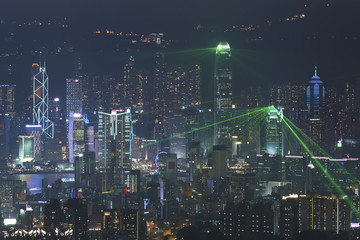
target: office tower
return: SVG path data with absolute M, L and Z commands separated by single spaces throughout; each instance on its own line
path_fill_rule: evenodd
M 12 119 L 14 117 L 15 113 L 15 91 L 16 85 L 12 84 L 1 84 L 0 87 L 0 113 L 5 114 L 10 114 L 10 118 Z
M 86 136 L 85 151 L 88 152 L 95 152 L 95 133 L 94 126 L 92 125 L 86 125 Z
M 75 178 L 75 186 L 76 196 L 77 198 L 81 198 L 82 188 L 82 182 L 84 170 L 83 154 L 79 154 L 77 155 L 76 155 L 74 160 Z
M 61 99 L 58 97 L 54 97 L 56 98 L 49 99 L 49 116 L 50 120 L 54 122 L 54 140 L 59 141 L 65 141 L 66 137 L 65 132 L 65 119 L 63 115 L 63 110 L 61 106 Z
M 53 139 L 54 135 L 54 124 L 49 118 L 48 92 L 49 88 L 48 80 L 48 76 L 46 72 L 45 61 L 42 66 L 40 63 L 39 72 L 33 76 L 33 124 L 40 125 L 42 130 L 41 135 L 48 139 Z
M 19 136 L 19 161 L 22 162 L 26 162 L 33 161 L 34 159 L 34 137 L 32 136 Z
M 95 152 L 84 152 L 83 157 L 83 165 L 84 183 L 86 188 L 95 188 L 96 184 L 96 167 Z
M 8 163 L 11 159 L 10 144 L 10 115 L 8 114 L 0 114 L 0 169 L 6 169 Z
M 125 173 L 126 177 L 125 183 L 127 188 L 129 189 L 129 193 L 137 193 L 139 194 L 141 189 L 140 188 L 141 178 L 141 174 L 140 170 L 130 170 Z
M 265 152 L 272 155 L 279 155 L 283 156 L 284 155 L 283 150 L 283 116 L 282 109 L 280 106 L 278 109 L 270 108 L 268 111 L 268 115 L 266 119 L 266 128 L 265 132 L 266 135 Z
M 186 87 L 187 98 L 191 104 L 196 105 L 200 105 L 201 103 L 201 66 L 196 64 L 194 65 L 189 66 L 188 71 L 188 76 L 189 76 L 187 81 L 185 81 Z
M 186 133 L 186 117 L 184 116 L 184 112 L 178 111 L 171 111 L 171 112 L 164 114 L 163 122 L 162 124 L 164 128 L 164 137 L 169 138 L 169 140 L 163 142 L 169 142 L 164 144 L 161 150 L 177 154 L 178 158 L 186 158 L 186 136 L 182 133 Z
M 141 239 L 142 232 L 140 228 L 140 214 L 138 210 L 122 209 L 121 210 L 117 209 L 111 209 L 107 210 L 101 210 L 102 214 L 101 233 L 101 239 L 114 239 L 118 236 L 126 236 L 126 239 L 137 240 Z
M 67 78 L 66 81 L 66 119 L 69 119 L 70 115 L 70 112 L 81 114 L 83 113 L 82 108 L 82 100 L 83 96 L 82 87 L 82 80 L 79 78 Z
M 131 56 L 130 56 L 129 60 L 124 67 L 124 78 L 123 76 L 124 87 L 123 89 L 124 93 L 123 93 L 126 106 L 132 106 L 136 105 L 136 88 L 137 82 L 134 63 L 135 59 Z
M 190 175 L 190 182 L 194 181 L 194 178 L 198 176 L 202 170 L 203 168 L 204 161 L 203 154 L 203 150 L 201 147 L 201 146 L 200 142 L 191 142 L 190 147 L 189 159 Z
M 41 138 L 42 126 L 40 125 L 26 125 L 26 132 L 28 136 L 32 136 L 34 139 L 34 157 L 37 161 L 41 160 L 42 146 Z
M 83 113 L 88 114 L 92 113 L 98 109 L 98 102 L 100 89 L 99 82 L 101 82 L 100 77 L 101 76 L 95 75 L 90 75 L 87 81 L 82 82 L 83 106 Z
M 114 110 L 110 113 L 98 112 L 98 130 L 99 152 L 98 158 L 100 162 L 100 166 L 104 168 L 107 176 L 108 186 L 117 185 L 124 185 L 124 176 L 123 169 L 131 169 L 131 147 L 133 136 L 131 107 L 124 110 Z
M 224 177 L 226 177 L 228 170 L 228 154 L 226 145 L 216 145 L 214 146 L 213 147 L 213 151 L 209 154 L 208 165 L 208 166 L 213 168 L 212 169 L 210 175 L 212 177 L 216 179 Z
M 229 44 L 226 42 L 220 42 L 216 49 L 215 63 L 214 84 L 215 91 L 214 114 L 214 123 L 222 121 L 227 119 L 231 117 L 232 101 L 232 80 L 231 57 L 231 50 Z M 227 144 L 230 139 L 230 137 L 225 124 L 220 125 L 215 125 L 214 130 L 214 144 Z
M 168 179 L 170 179 L 174 181 L 175 182 L 177 178 L 177 155 L 174 153 L 170 153 L 162 152 L 160 153 L 159 153 L 155 160 L 155 163 L 158 168 L 158 171 L 160 175 Z
M 163 116 L 167 109 L 166 96 L 166 70 L 167 66 L 166 66 L 164 53 L 160 52 L 157 52 L 154 57 L 155 62 L 154 67 L 154 75 L 153 77 L 154 81 L 152 85 L 153 89 L 152 88 L 153 96 L 152 94 L 153 99 L 153 103 L 150 110 L 154 112 L 153 116 L 155 125 L 154 130 L 154 134 L 153 138 L 158 141 L 164 138 L 164 129 L 162 125 Z M 162 149 L 158 145 L 158 150 Z
M 324 140 L 324 119 L 323 119 L 325 111 L 325 89 L 322 82 L 317 74 L 317 67 L 315 67 L 315 72 L 306 89 L 306 101 L 308 109 L 310 137 L 317 143 L 322 146 Z
M 78 154 L 82 154 L 85 150 L 85 133 L 84 129 L 85 125 L 83 115 L 76 113 L 70 112 L 70 115 L 68 121 L 68 150 L 69 162 L 73 164 L 74 156 L 74 155 Z

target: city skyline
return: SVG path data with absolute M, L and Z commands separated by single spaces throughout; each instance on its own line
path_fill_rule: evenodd
M 359 2 L 335 0 L 255 1 L 173 1 L 169 2 L 136 0 L 130 2 L 85 0 L 71 1 L 18 0 L 0 2 L 0 239 L 77 239 L 172 240 L 212 239 L 221 240 L 274 239 L 278 240 L 331 239 L 355 240 L 360 238 L 360 59 Z

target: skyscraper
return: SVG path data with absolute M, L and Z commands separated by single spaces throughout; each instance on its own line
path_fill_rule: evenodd
M 306 90 L 306 101 L 308 109 L 309 119 L 309 129 L 311 138 L 321 146 L 323 142 L 324 138 L 324 127 L 323 118 L 325 111 L 325 89 L 322 82 L 317 74 L 317 67 L 315 67 L 315 73 L 311 80 L 310 80 Z
M 16 85 L 12 84 L 3 84 L 1 85 L 0 86 L 0 109 L 1 113 L 6 114 L 4 113 L 10 114 L 11 120 L 14 116 L 15 112 L 15 91 Z
M 54 126 L 53 122 L 49 120 L 48 97 L 48 76 L 46 72 L 45 61 L 42 66 L 40 63 L 39 72 L 33 76 L 33 124 L 41 125 L 42 130 L 41 135 L 45 136 L 46 138 L 53 139 L 54 135 Z
M 66 81 L 66 118 L 68 119 L 70 116 L 70 112 L 81 114 L 82 114 L 82 96 L 83 98 L 82 91 L 82 83 L 81 79 L 73 78 L 67 78 Z
M 99 155 L 100 165 L 105 169 L 107 176 L 108 186 L 117 185 L 122 185 L 124 178 L 123 169 L 131 169 L 131 144 L 133 136 L 132 123 L 131 108 L 126 108 L 125 111 L 120 111 L 114 110 L 110 113 L 98 112 L 98 116 L 99 120 L 98 125 L 99 151 Z
M 8 160 L 11 160 L 10 145 L 10 115 L 8 114 L 0 114 L 0 169 L 5 168 L 7 168 L 7 164 Z
M 268 111 L 268 115 L 266 119 L 266 135 L 265 152 L 272 155 L 279 155 L 283 156 L 284 155 L 283 146 L 283 128 L 282 123 L 283 117 L 282 108 L 278 106 L 278 109 L 274 109 L 272 108 Z
M 215 85 L 214 118 L 214 122 L 218 122 L 226 119 L 230 117 L 232 105 L 232 80 L 231 57 L 231 50 L 229 44 L 226 42 L 220 42 L 216 48 L 215 65 L 214 81 Z M 214 130 L 214 144 L 222 144 L 227 143 L 228 135 L 229 135 L 225 125 L 215 125 Z

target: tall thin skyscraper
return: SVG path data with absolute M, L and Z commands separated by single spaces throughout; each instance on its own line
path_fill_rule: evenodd
M 53 122 L 49 119 L 48 112 L 49 114 L 48 103 L 48 76 L 46 72 L 45 61 L 42 66 L 40 60 L 40 65 L 38 73 L 34 75 L 33 80 L 33 124 L 41 125 L 42 135 L 49 139 L 53 139 L 54 135 L 54 126 Z
M 231 50 L 229 44 L 226 42 L 220 42 L 216 48 L 215 65 L 215 71 L 214 75 L 215 81 L 214 80 L 215 85 L 214 118 L 215 123 L 226 119 L 230 117 L 232 105 L 232 79 L 231 56 Z M 227 142 L 226 140 L 228 136 L 228 131 L 226 131 L 226 127 L 223 125 L 215 125 L 214 130 L 214 144 L 223 144 Z
M 317 74 L 317 67 L 315 67 L 315 73 L 311 80 L 310 80 L 306 90 L 306 101 L 308 109 L 309 119 L 309 129 L 311 138 L 316 142 L 322 146 L 324 139 L 324 125 L 323 118 L 325 111 L 325 88 L 320 78 Z

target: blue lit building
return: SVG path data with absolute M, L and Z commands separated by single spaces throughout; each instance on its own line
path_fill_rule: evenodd
M 324 133 L 324 127 L 323 118 L 325 111 L 325 88 L 320 78 L 317 74 L 317 67 L 315 67 L 315 73 L 313 77 L 312 77 L 306 90 L 306 101 L 308 109 L 309 125 L 309 133 L 311 138 L 321 146 L 322 146 L 325 138 Z
M 314 76 L 310 80 L 306 90 L 306 101 L 310 117 L 310 119 L 320 119 L 323 115 L 325 111 L 325 89 L 323 85 L 323 83 L 320 78 L 317 74 L 317 67 L 315 67 L 315 72 Z

